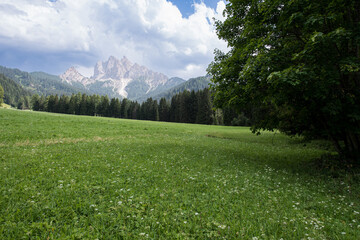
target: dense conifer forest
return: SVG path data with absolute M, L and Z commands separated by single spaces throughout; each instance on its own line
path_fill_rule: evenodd
M 12 80 L 6 77 L 2 74 L 0 74 L 0 85 L 2 86 L 3 90 L 3 99 L 4 103 L 11 105 L 12 107 L 16 107 L 21 109 L 30 107 L 30 98 L 31 94 L 29 91 L 25 90 L 18 84 Z
M 185 123 L 207 124 L 248 125 L 249 121 L 245 116 L 239 115 L 229 108 L 225 111 L 219 110 L 214 110 L 212 102 L 210 89 L 206 88 L 198 91 L 184 91 L 173 96 L 170 101 L 162 97 L 159 101 L 149 98 L 145 101 L 141 103 L 127 99 L 110 98 L 107 96 L 89 95 L 78 93 L 70 96 L 64 95 L 51 95 L 46 97 L 37 95 L 33 96 L 31 102 L 33 111 L 42 111 L 58 113 L 82 115 L 110 117 L 119 118 L 144 120 Z

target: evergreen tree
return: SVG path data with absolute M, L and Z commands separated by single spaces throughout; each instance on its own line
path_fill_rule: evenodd
M 75 100 L 76 104 L 75 113 L 76 115 L 80 115 L 81 111 L 81 107 L 82 95 L 79 91 L 75 96 Z
M 86 115 L 88 112 L 88 108 L 87 110 L 88 104 L 88 96 L 86 94 L 82 94 L 80 104 L 79 111 L 79 115 Z
M 87 103 L 87 108 L 86 115 L 93 116 L 96 114 L 96 95 L 91 95 L 93 96 L 88 96 Z
M 70 98 L 68 110 L 69 115 L 70 114 L 75 114 L 76 112 L 77 106 L 76 99 L 76 95 L 74 94 L 72 94 Z
M 31 101 L 32 107 L 33 110 L 35 111 L 39 111 L 40 109 L 40 98 L 38 94 L 34 94 L 32 97 Z
M 53 95 L 51 95 L 46 98 L 47 106 L 46 104 L 47 108 L 46 111 L 49 112 L 54 112 L 55 108 L 55 96 Z
M 196 122 L 200 124 L 213 124 L 213 119 L 214 121 L 212 106 L 209 89 L 206 88 L 206 89 L 199 91 L 198 98 L 198 109 Z
M 170 113 L 169 112 L 170 118 L 169 116 L 171 122 L 180 122 L 180 103 L 179 99 L 180 101 L 179 94 L 177 94 L 171 98 Z
M 169 115 L 170 107 L 168 103 L 165 98 L 161 98 L 160 100 L 159 107 L 159 120 L 161 121 L 165 121 L 165 122 L 169 121 Z
M 146 109 L 145 111 L 146 106 L 145 103 L 143 103 L 140 105 L 139 118 L 141 120 L 146 120 Z
M 99 114 L 102 116 L 107 117 L 109 114 L 108 109 L 109 111 L 109 99 L 107 95 L 105 96 L 101 96 L 101 98 L 99 108 Z
M 44 96 L 42 96 L 44 95 L 40 96 L 39 105 L 39 111 L 46 111 L 46 100 Z
M 151 111 L 152 111 L 151 115 L 151 119 L 149 120 L 158 121 L 159 121 L 159 110 L 157 100 L 153 100 L 152 105 Z
M 186 90 L 179 94 L 179 99 L 180 107 L 179 105 L 180 117 L 179 122 L 185 123 L 189 123 L 190 121 L 190 115 L 189 117 L 190 111 L 189 113 L 190 105 L 189 107 L 190 92 Z
M 136 119 L 136 102 L 130 101 L 129 102 L 127 110 L 127 113 L 128 119 Z
M 187 104 L 188 106 L 189 122 L 192 123 L 196 123 L 196 119 L 198 108 L 198 101 L 196 94 L 194 90 L 191 91 Z
M 4 90 L 2 86 L 0 84 L 0 107 L 3 102 L 4 96 Z
M 121 106 L 121 118 L 128 118 L 128 113 L 129 103 L 128 99 L 124 98 L 122 101 Z
M 114 117 L 119 118 L 121 115 L 121 105 L 119 99 L 115 98 L 112 98 L 110 102 L 109 111 L 109 115 L 110 117 Z
M 69 104 L 69 97 L 65 95 L 62 95 L 59 100 L 58 108 L 58 112 L 61 113 L 66 113 L 68 112 Z
M 99 113 L 100 106 L 101 100 L 101 96 L 97 94 L 98 95 L 93 95 L 94 100 L 95 104 L 95 115 L 98 115 Z
M 117 97 L 115 100 L 114 108 L 113 112 L 114 110 L 114 117 L 116 118 L 120 118 L 121 116 L 121 103 L 119 99 Z
M 53 112 L 58 113 L 59 111 L 59 98 L 57 93 L 54 97 L 54 101 Z

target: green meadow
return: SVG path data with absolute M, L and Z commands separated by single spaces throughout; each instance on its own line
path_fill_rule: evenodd
M 265 132 L 258 136 L 251 133 L 249 128 L 182 124 L 67 115 L 0 109 L 0 239 L 254 239 L 360 239 L 360 193 L 358 173 L 351 173 L 317 164 L 315 160 L 326 154 L 332 154 L 332 148 L 328 143 L 319 141 L 306 142 L 299 138 L 290 138 L 279 133 Z

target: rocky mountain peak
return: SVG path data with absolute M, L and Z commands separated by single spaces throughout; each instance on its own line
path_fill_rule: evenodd
M 124 78 L 125 75 L 130 69 L 133 64 L 128 60 L 125 56 L 120 60 L 113 56 L 110 56 L 108 60 L 104 62 L 99 62 L 95 65 L 93 78 L 98 80 L 99 79 L 119 79 Z
M 90 78 L 83 77 L 73 66 L 60 76 L 62 80 L 72 84 L 76 82 L 83 84 L 82 85 L 87 89 L 91 91 L 104 93 L 105 92 L 110 96 L 117 96 L 126 97 L 132 99 L 149 93 L 159 88 L 169 87 L 173 85 L 172 83 L 168 84 L 167 83 L 169 79 L 166 75 L 152 71 L 146 67 L 132 62 L 125 56 L 120 60 L 114 56 L 110 56 L 107 61 L 101 61 L 97 62 L 94 68 L 94 75 Z
M 86 82 L 87 78 L 80 74 L 75 67 L 72 66 L 64 73 L 60 75 L 61 80 L 68 83 L 79 82 L 83 84 Z

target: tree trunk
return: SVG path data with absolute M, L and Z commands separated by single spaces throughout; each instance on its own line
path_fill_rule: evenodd
M 350 161 L 356 163 L 360 163 L 360 146 L 359 135 L 352 132 L 347 131 L 345 134 L 345 138 L 344 140 L 346 152 L 345 152 L 347 159 L 348 157 Z

